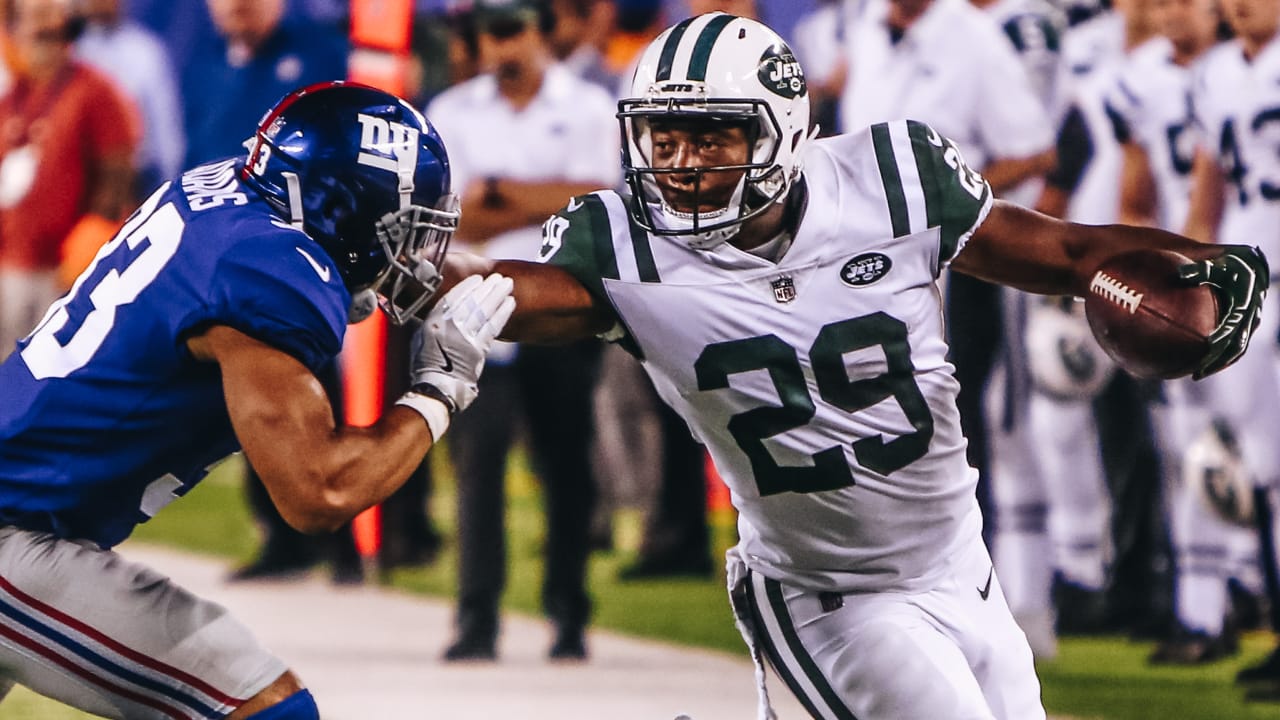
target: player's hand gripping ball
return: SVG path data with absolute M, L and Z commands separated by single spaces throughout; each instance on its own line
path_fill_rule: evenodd
M 1105 261 L 1093 275 L 1086 298 L 1086 313 L 1091 328 L 1103 348 L 1116 362 L 1136 377 L 1173 378 L 1191 374 L 1198 379 L 1230 365 L 1245 351 L 1266 291 L 1268 273 L 1266 261 L 1256 249 L 1239 246 L 1224 246 L 1221 256 L 1207 260 L 1195 261 L 1169 250 L 1144 249 L 1119 254 Z

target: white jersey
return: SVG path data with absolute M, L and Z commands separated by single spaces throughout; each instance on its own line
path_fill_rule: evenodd
M 1250 63 L 1246 61 L 1238 41 L 1225 43 L 1211 50 L 1197 66 L 1193 92 L 1193 106 L 1201 131 L 1205 149 L 1218 159 L 1227 183 L 1223 219 L 1217 236 L 1221 242 L 1258 245 L 1269 259 L 1280 258 L 1280 38 L 1272 40 Z
M 1083 172 L 1072 188 L 1066 218 L 1071 221 L 1092 224 L 1116 223 L 1119 213 L 1119 184 L 1122 154 L 1105 109 L 1104 98 L 1114 83 L 1115 73 L 1124 57 L 1124 20 L 1118 13 L 1108 12 L 1073 28 L 1064 37 L 1061 78 L 1058 85 L 1061 112 L 1065 117 L 1072 106 L 1077 110 L 1087 137 L 1087 147 L 1071 147 L 1068 152 L 1080 157 L 1067 158 L 1083 165 Z M 1059 148 L 1060 162 L 1064 157 L 1063 148 Z
M 1112 118 L 1118 140 L 1137 143 L 1146 153 L 1156 190 L 1159 226 L 1174 231 L 1181 231 L 1185 224 L 1189 207 L 1192 165 L 1196 143 L 1191 106 L 1192 70 L 1174 63 L 1172 45 L 1165 38 L 1156 38 L 1135 49 L 1118 69 L 1116 81 L 1106 98 L 1107 109 Z
M 996 24 L 1012 44 L 1029 78 L 1033 89 L 1047 110 L 1053 108 L 1057 97 L 1056 88 L 1059 77 L 1063 34 L 1065 30 L 1065 17 L 1055 6 L 1044 0 L 998 0 L 983 9 Z
M 925 121 L 958 144 L 974 167 L 981 168 L 996 160 L 1031 157 L 1052 147 L 1052 126 L 1011 43 L 985 13 L 963 0 L 938 0 L 896 41 L 887 24 L 888 4 L 885 0 L 874 0 L 849 31 L 849 72 L 841 102 L 841 120 L 846 128 L 862 128 L 873 123 L 905 118 Z
M 976 472 L 968 467 L 955 399 L 958 388 L 946 356 L 938 275 L 991 208 L 990 188 L 981 176 L 967 168 L 953 144 L 922 123 L 898 121 L 815 142 L 806 154 L 807 206 L 789 250 L 777 264 L 723 243 L 711 251 L 692 250 L 683 239 L 649 234 L 629 219 L 627 200 L 609 190 L 578 198 L 545 225 L 541 259 L 567 269 L 615 313 L 626 334 L 621 342 L 640 358 L 662 397 L 687 421 L 694 435 L 707 446 L 739 512 L 740 553 L 754 570 L 782 582 L 820 590 L 907 590 L 931 587 L 945 569 L 950 552 L 979 533 L 980 519 L 975 498 Z

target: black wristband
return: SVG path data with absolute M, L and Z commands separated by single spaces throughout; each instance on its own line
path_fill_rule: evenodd
M 440 401 L 447 409 L 451 417 L 455 414 L 457 409 L 454 401 L 438 388 L 428 383 L 417 383 L 410 388 L 409 392 L 431 398 Z

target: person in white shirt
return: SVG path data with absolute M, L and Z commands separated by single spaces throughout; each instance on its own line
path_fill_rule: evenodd
M 1027 337 L 1036 338 L 1048 327 L 1060 327 L 1061 318 L 1050 316 L 1051 323 L 1030 323 L 1029 315 L 1041 320 L 1049 313 L 1058 313 L 1053 299 L 1001 288 L 1001 301 L 1003 337 L 984 401 L 989 449 L 988 478 L 992 525 L 987 530 L 994 561 L 1002 579 L 1010 606 L 1037 659 L 1049 659 L 1056 655 L 1055 617 L 1051 598 L 1052 566 L 1048 525 L 1051 494 L 1038 461 L 1046 443 L 1029 420 L 1033 385 L 1040 376 L 1031 361 L 1041 356 L 1027 353 Z M 1046 114 L 1053 108 L 1065 19 L 1054 6 L 1042 0 L 970 0 L 974 6 L 983 10 L 1010 41 Z M 1004 198 L 1031 207 L 1044 185 L 1041 177 L 1033 177 L 1006 191 Z M 1086 326 L 1080 339 L 1093 342 Z
M 145 198 L 153 189 L 179 172 L 185 155 L 185 132 L 183 127 L 182 106 L 169 53 L 160 38 L 144 27 L 123 15 L 120 0 L 88 0 L 81 4 L 86 23 L 83 34 L 77 39 L 75 50 L 79 58 L 108 74 L 137 105 L 143 119 L 143 141 L 139 144 L 136 160 L 136 196 Z
M 858 128 L 876 122 L 905 118 L 926 122 L 954 141 L 969 162 L 987 178 L 997 196 L 1003 196 L 1027 180 L 1040 176 L 1053 164 L 1052 131 L 1048 115 L 1009 39 L 986 13 L 963 0 L 871 0 L 847 34 L 849 71 L 839 113 L 845 128 Z M 951 273 L 945 275 L 949 359 L 955 366 L 960 388 L 958 402 L 971 464 L 980 470 L 979 498 L 986 516 L 990 518 L 989 449 L 983 399 L 1003 341 L 1001 291 L 981 279 Z
M 1192 102 L 1201 140 L 1193 162 L 1191 199 L 1185 233 L 1203 241 L 1225 243 L 1247 236 L 1273 258 L 1280 254 L 1280 117 L 1280 3 L 1275 0 L 1223 0 L 1222 11 L 1237 37 L 1210 50 L 1195 68 Z M 1280 354 L 1274 341 L 1280 328 L 1280 308 L 1272 297 L 1257 336 L 1272 341 L 1261 344 L 1261 351 L 1211 389 L 1224 400 L 1213 404 L 1214 412 L 1223 414 L 1237 432 L 1241 453 L 1257 482 L 1256 501 L 1259 525 L 1272 525 L 1277 515 L 1274 495 L 1280 480 L 1280 447 L 1275 441 L 1279 392 L 1275 375 Z M 1280 648 L 1261 664 L 1241 671 L 1238 681 L 1262 684 L 1252 689 L 1246 698 L 1280 701 Z M 1262 527 L 1264 551 L 1260 560 L 1271 565 L 1269 585 L 1273 630 L 1280 630 L 1280 588 L 1275 587 L 1275 527 Z
M 487 660 L 496 657 L 499 600 L 505 583 L 504 482 L 508 452 L 521 429 L 526 433 L 533 464 L 545 490 L 547 521 L 546 560 L 543 588 L 544 608 L 556 629 L 550 656 L 554 659 L 580 659 L 586 656 L 584 630 L 591 609 L 585 586 L 589 530 L 596 485 L 591 469 L 592 397 L 600 344 L 590 340 L 562 348 L 504 345 L 490 354 L 485 394 L 491 402 L 457 418 L 450 446 L 458 479 L 460 575 L 456 641 L 445 651 L 446 660 Z M 425 113 L 450 148 L 454 186 L 461 189 L 462 214 L 456 239 L 493 258 L 533 259 L 541 246 L 540 226 L 568 197 L 618 183 L 618 136 L 613 99 L 605 90 L 579 77 L 554 60 L 548 37 L 555 18 L 546 0 L 480 0 L 473 9 L 481 74 L 438 95 Z
M 1228 579 L 1237 579 L 1251 588 L 1259 587 L 1257 534 L 1251 529 L 1229 523 L 1211 509 L 1194 487 L 1208 479 L 1184 474 L 1184 470 L 1194 471 L 1195 457 L 1189 457 L 1192 467 L 1184 468 L 1184 457 L 1200 451 L 1212 430 L 1206 384 L 1174 379 L 1163 384 L 1160 400 L 1151 406 L 1163 476 L 1164 506 L 1173 555 L 1175 631 L 1160 643 L 1148 659 L 1155 664 L 1202 664 L 1238 651 L 1238 629 L 1225 622 L 1229 608 Z M 1176 231 L 1184 227 L 1188 211 L 1196 135 L 1191 100 L 1193 63 L 1216 42 L 1218 16 L 1210 0 L 1152 0 L 1150 11 L 1158 35 L 1130 54 L 1118 68 L 1116 82 L 1106 98 L 1106 108 L 1123 153 L 1120 187 L 1120 217 L 1123 222 L 1152 225 Z

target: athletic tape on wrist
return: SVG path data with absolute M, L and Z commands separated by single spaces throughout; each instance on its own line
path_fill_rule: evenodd
M 451 423 L 451 413 L 447 405 L 442 401 L 438 399 L 410 391 L 401 396 L 395 404 L 407 407 L 419 413 L 425 420 L 432 435 L 433 442 L 438 442 Z

